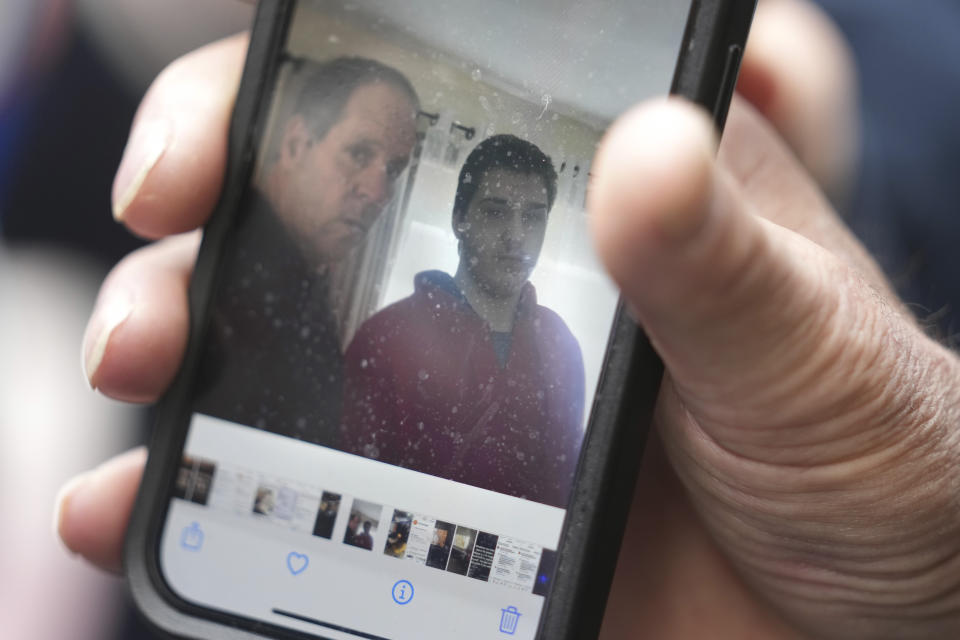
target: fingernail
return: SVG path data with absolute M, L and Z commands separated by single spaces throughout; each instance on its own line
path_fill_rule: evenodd
M 160 119 L 140 124 L 134 129 L 128 142 L 116 175 L 113 191 L 113 216 L 116 221 L 121 222 L 127 210 L 137 195 L 147 177 L 168 147 L 172 138 L 172 128 L 168 120 Z
M 96 374 L 104 356 L 110 338 L 113 333 L 132 313 L 134 306 L 133 296 L 128 291 L 122 289 L 112 292 L 107 300 L 95 310 L 91 326 L 84 341 L 84 356 L 83 363 L 85 375 L 92 389 L 97 389 Z
M 92 472 L 86 472 L 74 477 L 61 487 L 56 497 L 52 526 L 54 537 L 63 542 L 62 528 L 64 515 L 69 507 L 72 500 L 77 493 L 86 484 Z M 64 543 L 64 546 L 72 553 L 74 552 Z

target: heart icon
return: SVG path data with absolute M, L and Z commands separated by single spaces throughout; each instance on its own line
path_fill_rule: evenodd
M 309 559 L 306 555 L 291 551 L 288 555 L 286 560 L 288 569 L 292 575 L 297 575 L 303 572 L 307 567 L 309 563 Z

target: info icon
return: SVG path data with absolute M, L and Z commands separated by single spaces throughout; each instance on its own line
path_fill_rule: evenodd
M 394 602 L 400 605 L 408 604 L 412 599 L 414 595 L 414 589 L 412 583 L 407 580 L 399 580 L 392 586 L 392 595 Z

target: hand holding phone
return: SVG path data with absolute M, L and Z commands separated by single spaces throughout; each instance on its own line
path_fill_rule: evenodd
M 633 165 L 636 169 L 636 173 L 631 174 L 634 180 L 636 180 L 636 176 L 643 175 L 650 175 L 650 172 L 655 168 L 652 168 L 648 165 L 639 165 L 635 164 Z M 622 129 L 619 134 L 620 137 L 626 137 L 628 131 L 632 131 L 635 133 L 640 133 L 634 129 Z M 736 123 L 734 123 L 735 127 L 734 132 L 734 140 L 743 140 L 744 138 L 737 135 L 738 133 L 742 133 L 743 127 L 738 132 L 736 128 Z M 644 129 L 643 132 L 649 137 L 650 134 L 656 131 L 657 127 L 653 127 L 650 129 Z M 622 157 L 626 160 L 632 157 L 629 153 L 624 153 Z M 643 202 L 636 203 L 636 210 L 641 210 Z M 739 148 L 739 151 L 749 151 L 749 144 L 748 146 Z M 757 140 L 755 136 L 751 140 L 750 144 L 756 144 Z M 747 123 L 745 126 L 755 127 L 756 123 Z M 624 280 L 624 285 L 629 285 L 631 284 L 630 280 Z M 648 122 L 649 113 L 642 118 Z M 825 238 L 819 238 L 823 242 L 829 242 L 829 240 Z M 619 258 L 624 260 L 624 265 L 627 261 L 627 257 Z M 655 203 L 658 206 L 662 206 L 665 202 L 660 202 L 659 204 Z M 628 293 L 631 291 L 632 287 L 628 286 L 627 289 Z M 644 139 L 644 136 L 638 136 L 639 139 Z M 611 211 L 616 210 L 616 207 L 612 207 Z M 753 131 L 754 135 L 757 131 Z M 668 144 L 666 148 L 670 148 Z
M 590 252 L 583 213 L 593 152 L 605 123 L 645 92 L 664 91 L 676 65 L 675 86 L 706 101 L 722 123 L 750 12 L 679 8 L 660 25 L 673 31 L 671 48 L 649 51 L 652 74 L 638 76 L 633 68 L 598 70 L 596 60 L 618 61 L 643 12 L 626 6 L 586 27 L 561 28 L 523 68 L 489 47 L 520 35 L 523 24 L 497 25 L 479 41 L 456 37 L 466 5 L 435 4 L 431 26 L 423 6 L 338 9 L 313 2 L 262 4 L 232 128 L 233 161 L 218 214 L 208 226 L 193 280 L 192 341 L 179 379 L 160 410 L 165 434 L 156 440 L 129 536 L 127 565 L 135 596 L 151 618 L 182 634 L 222 633 L 226 627 L 365 637 L 431 637 L 455 626 L 482 632 L 499 610 L 501 632 L 530 637 L 573 637 L 597 630 L 644 432 L 633 425 L 649 418 L 660 366 L 640 334 L 617 308 L 617 297 Z M 559 12 L 530 6 L 529 25 L 587 18 L 580 4 Z M 698 53 L 683 39 L 723 26 L 720 44 Z M 385 590 L 393 580 L 393 603 L 372 599 L 373 617 L 350 594 Z M 569 57 L 570 48 L 589 47 L 592 58 Z M 444 198 L 452 198 L 452 217 L 442 215 Z M 227 566 L 248 577 L 226 580 Z M 244 549 L 259 550 L 237 565 Z M 683 50 L 678 65 L 669 49 Z

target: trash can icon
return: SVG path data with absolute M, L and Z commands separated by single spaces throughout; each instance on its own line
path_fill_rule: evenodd
M 522 614 L 514 606 L 510 606 L 504 609 L 501 609 L 502 614 L 499 629 L 501 633 L 512 635 L 516 632 L 519 620 Z

